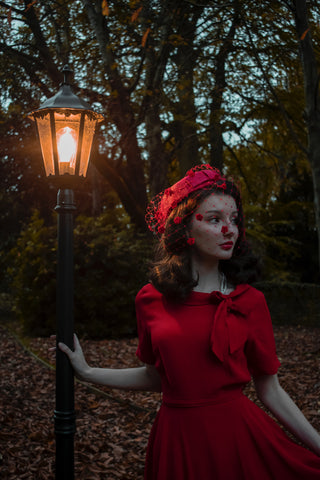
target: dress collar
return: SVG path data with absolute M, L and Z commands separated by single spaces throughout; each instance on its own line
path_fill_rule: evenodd
M 246 284 L 241 284 L 236 286 L 236 288 L 230 293 L 225 295 L 218 291 L 214 291 L 210 293 L 200 292 L 196 291 L 192 291 L 188 297 L 184 302 L 185 305 L 206 305 L 216 303 L 214 300 L 215 297 L 218 301 L 231 298 L 233 300 L 240 296 L 244 293 L 249 289 L 250 289 L 250 285 Z

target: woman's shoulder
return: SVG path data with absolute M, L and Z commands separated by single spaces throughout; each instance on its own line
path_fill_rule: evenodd
M 265 296 L 262 292 L 253 286 L 248 284 L 240 284 L 235 287 L 234 291 L 229 295 L 236 298 L 233 299 L 245 305 L 248 312 L 256 308 L 261 306 L 262 304 L 266 304 Z
M 264 296 L 262 292 L 253 286 L 244 282 L 233 287 L 233 289 L 231 293 L 231 295 L 242 295 L 247 297 L 248 298 L 260 298 Z
M 136 303 L 140 303 L 141 302 L 146 303 L 150 303 L 150 302 L 155 300 L 159 300 L 162 298 L 162 294 L 153 286 L 151 282 L 142 287 L 139 291 L 136 296 Z

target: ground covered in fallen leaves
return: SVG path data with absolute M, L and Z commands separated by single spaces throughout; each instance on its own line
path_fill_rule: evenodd
M 38 338 L 21 340 L 19 330 L 0 326 L 0 477 L 4 480 L 42 480 L 54 478 L 55 441 L 53 429 L 54 391 L 55 371 L 39 359 L 53 365 L 54 357 L 47 352 L 52 340 Z M 75 479 L 82 480 L 141 480 L 143 476 L 144 458 L 150 429 L 161 400 L 160 395 L 135 392 L 121 392 L 102 387 L 97 391 L 77 382 L 75 391 L 76 397 L 77 431 L 75 437 Z M 281 383 L 316 428 L 320 431 L 320 378 L 319 374 L 320 354 L 320 329 L 295 327 L 274 327 L 278 353 L 282 366 L 279 373 Z M 125 340 L 82 341 L 82 345 L 90 364 L 97 366 L 127 367 L 141 365 L 135 354 L 137 343 L 136 338 Z M 246 391 L 250 398 L 255 399 L 253 387 L 249 385 Z

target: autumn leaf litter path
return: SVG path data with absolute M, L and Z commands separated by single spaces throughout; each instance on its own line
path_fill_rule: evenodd
M 90 391 L 95 394 L 99 396 L 105 397 L 112 401 L 125 405 L 134 410 L 141 412 L 147 412 L 150 410 L 147 408 L 139 405 L 133 402 L 129 399 L 124 399 L 117 396 L 109 393 L 75 378 L 75 382 L 80 384 L 86 387 Z M 55 371 L 55 366 L 51 361 L 51 363 L 40 356 L 33 352 L 19 336 L 11 329 L 7 329 L 8 333 L 13 336 L 15 340 L 26 352 L 29 355 L 49 369 Z
M 51 341 L 47 339 L 31 339 L 26 345 L 13 333 L 0 326 L 0 463 L 1 479 L 12 480 L 37 480 L 54 478 L 55 443 L 53 424 L 53 415 L 55 399 L 55 373 L 52 365 L 45 358 Z M 137 395 L 131 392 L 123 392 L 119 397 L 76 381 L 75 403 L 77 420 L 77 431 L 75 437 L 75 478 L 80 480 L 111 479 L 136 480 L 142 479 L 145 453 L 149 432 L 160 401 L 159 395 Z M 118 342 L 112 341 L 109 345 L 110 356 L 116 365 L 118 353 L 112 350 Z M 135 349 L 134 342 L 129 341 L 129 347 L 124 352 L 126 358 Z M 100 356 L 102 351 L 97 348 Z

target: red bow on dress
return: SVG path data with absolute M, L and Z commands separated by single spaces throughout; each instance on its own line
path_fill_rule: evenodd
M 245 340 L 246 334 L 246 329 L 240 326 L 238 316 L 245 317 L 246 314 L 241 306 L 237 302 L 239 296 L 225 295 L 219 292 L 214 292 L 210 294 L 210 301 L 214 304 L 218 304 L 216 312 L 214 316 L 213 323 L 210 335 L 210 341 L 211 349 L 221 362 L 225 361 L 229 354 L 234 352 Z

